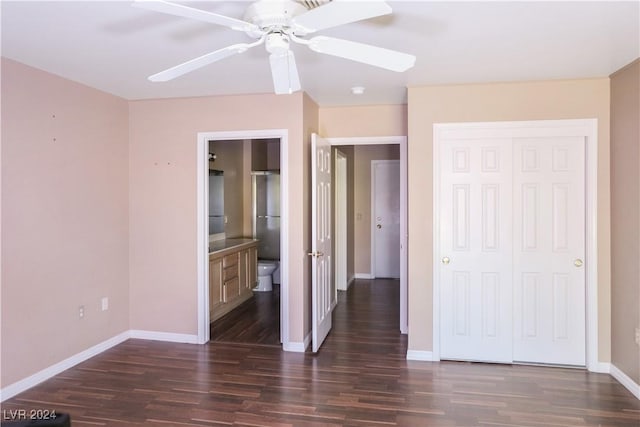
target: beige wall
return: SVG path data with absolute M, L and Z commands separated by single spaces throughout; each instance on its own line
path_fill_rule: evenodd
M 371 267 L 371 223 L 372 219 L 371 204 L 371 161 L 376 160 L 390 160 L 399 159 L 399 145 L 356 145 L 354 149 L 354 179 L 352 192 L 354 199 L 354 216 L 353 220 L 354 246 L 353 256 L 355 273 L 368 275 L 372 274 Z
M 2 63 L 2 249 L 2 362 L 0 385 L 5 387 L 127 330 L 129 311 L 128 286 L 128 117 L 127 101 L 3 58 Z M 101 297 L 109 297 L 109 310 L 100 311 Z M 85 317 L 79 320 L 79 308 L 85 306 Z
M 244 149 L 244 140 L 233 140 L 231 141 L 220 141 L 210 142 L 210 152 L 214 152 L 218 158 L 214 161 L 209 163 L 209 168 L 224 171 L 224 211 L 227 221 L 225 225 L 225 234 L 227 238 L 241 237 L 244 236 L 244 214 L 245 210 L 251 210 L 251 205 L 245 205 L 245 200 L 243 196 L 245 187 L 250 184 L 250 171 L 245 171 L 243 159 Z
M 610 362 L 610 272 L 609 133 L 609 80 L 605 78 L 580 80 L 416 87 L 408 89 L 408 120 L 409 140 L 408 144 L 409 230 L 409 350 L 432 351 L 432 249 L 433 245 L 432 226 L 432 154 L 433 124 L 447 122 L 505 121 L 528 120 L 592 118 L 598 119 L 598 236 L 598 327 L 599 361 Z
M 196 140 L 197 132 L 269 129 L 289 129 L 289 162 L 287 166 L 290 179 L 289 194 L 289 238 L 287 243 L 290 259 L 289 272 L 289 298 L 291 319 L 290 340 L 300 343 L 304 338 L 308 315 L 302 303 L 308 276 L 308 262 L 306 254 L 308 209 L 300 209 L 300 202 L 305 200 L 308 169 L 306 162 L 309 144 L 303 138 L 303 106 L 308 104 L 303 94 L 298 93 L 288 96 L 256 95 L 136 101 L 130 103 L 130 210 L 130 329 L 192 334 L 197 334 L 196 231 Z
M 320 135 L 324 137 L 358 137 L 403 136 L 407 135 L 407 105 L 377 105 L 373 106 L 319 108 L 319 123 Z
M 612 363 L 638 384 L 640 384 L 640 349 L 634 340 L 635 328 L 640 328 L 640 131 L 640 59 L 636 61 L 611 76 L 611 235 L 612 281 L 611 285 L 612 301 Z

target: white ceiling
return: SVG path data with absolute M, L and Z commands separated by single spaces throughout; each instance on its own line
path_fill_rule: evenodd
M 640 56 L 640 1 L 614 2 L 469 2 L 391 1 L 393 15 L 346 25 L 318 33 L 403 51 L 417 56 L 416 67 L 404 73 L 396 73 L 313 52 L 301 45 L 293 45 L 303 88 L 320 106 L 406 103 L 406 87 L 439 84 L 605 77 Z M 1 1 L 2 55 L 32 66 L 131 100 L 138 99 L 273 92 L 267 51 L 258 47 L 163 84 L 148 82 L 147 76 L 208 52 L 233 44 L 253 41 L 243 33 L 219 26 L 134 8 L 129 1 L 85 1 L 63 2 Z M 188 2 L 190 6 L 242 19 L 248 2 L 238 1 Z M 348 89 L 357 85 L 366 87 L 366 94 L 356 97 Z

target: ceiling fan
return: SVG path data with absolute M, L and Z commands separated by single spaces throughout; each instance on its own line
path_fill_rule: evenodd
M 237 31 L 243 31 L 256 42 L 235 44 L 206 54 L 152 75 L 148 79 L 154 82 L 167 81 L 233 55 L 242 53 L 253 47 L 264 43 L 269 56 L 275 94 L 289 94 L 301 89 L 299 77 L 294 54 L 290 48 L 290 42 L 305 45 L 315 52 L 336 56 L 393 71 L 402 72 L 414 66 L 416 57 L 412 55 L 396 51 L 347 40 L 324 36 L 305 37 L 318 31 L 391 13 L 393 9 L 383 0 L 333 0 L 309 10 L 301 2 L 292 0 L 258 0 L 248 7 L 242 20 L 179 4 L 160 0 L 134 0 L 135 7 L 167 14 L 225 26 Z

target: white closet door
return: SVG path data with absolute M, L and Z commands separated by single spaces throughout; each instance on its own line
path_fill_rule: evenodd
M 514 140 L 514 263 L 514 336 L 513 361 L 585 366 L 585 358 L 585 139 L 581 137 L 549 137 L 545 138 L 519 138 Z
M 440 296 L 441 325 L 440 332 L 440 356 L 445 359 L 475 360 L 497 362 L 512 362 L 512 212 L 512 200 L 511 139 L 490 139 L 474 140 L 466 139 L 445 141 L 440 146 L 440 198 L 439 202 L 441 277 Z

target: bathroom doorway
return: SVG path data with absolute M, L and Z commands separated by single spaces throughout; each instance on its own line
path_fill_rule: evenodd
M 288 342 L 287 267 L 287 174 L 286 167 L 288 130 L 264 130 L 266 131 L 213 132 L 199 133 L 198 138 L 198 334 L 201 344 L 210 340 L 279 345 Z M 247 293 L 238 304 L 222 316 L 215 316 L 210 310 L 216 303 L 211 301 L 209 278 L 209 257 L 215 258 L 217 249 L 225 244 L 221 238 L 233 243 L 237 241 L 245 242 L 258 239 L 256 258 L 260 259 L 260 264 L 256 263 L 258 272 L 268 272 L 268 282 L 264 276 L 254 281 L 257 291 Z M 209 189 L 208 170 L 213 166 L 215 170 L 223 172 L 228 186 L 224 192 L 224 235 L 216 235 L 217 243 L 211 243 L 207 222 Z M 270 194 L 260 194 L 260 181 L 263 181 Z M 277 268 L 270 269 L 262 266 L 264 257 Z M 235 165 L 225 171 L 229 163 Z M 212 154 L 216 158 L 210 163 Z M 236 157 L 225 159 L 221 156 Z

